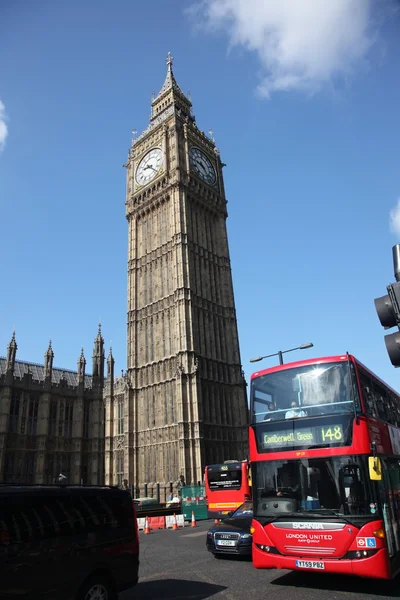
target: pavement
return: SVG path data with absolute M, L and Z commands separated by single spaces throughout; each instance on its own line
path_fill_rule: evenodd
M 258 570 L 253 567 L 250 559 L 243 557 L 228 557 L 218 560 L 205 549 L 206 532 L 213 522 L 203 520 L 196 528 L 186 527 L 177 531 L 167 530 L 155 531 L 148 535 L 140 534 L 140 566 L 139 583 L 133 590 L 129 590 L 120 595 L 120 600 L 204 600 L 209 598 L 215 600 L 325 600 L 383 600 L 391 598 L 400 598 L 400 579 L 390 582 L 316 573 L 306 573 L 272 570 Z

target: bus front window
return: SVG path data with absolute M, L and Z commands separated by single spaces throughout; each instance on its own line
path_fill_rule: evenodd
M 253 378 L 251 385 L 252 411 L 252 423 L 276 420 L 285 420 L 322 415 L 339 414 L 352 412 L 359 404 L 353 365 L 347 361 L 336 363 L 322 363 L 293 368 L 284 369 Z
M 254 496 L 254 510 L 256 516 L 268 516 L 270 503 L 267 498 L 278 497 L 293 498 L 296 502 L 295 512 L 318 512 L 339 515 L 346 515 L 359 517 L 372 516 L 371 507 L 376 511 L 376 503 L 368 473 L 366 456 L 333 457 L 310 459 L 274 461 L 258 461 L 252 464 L 254 479 L 257 483 L 257 487 L 253 490 Z

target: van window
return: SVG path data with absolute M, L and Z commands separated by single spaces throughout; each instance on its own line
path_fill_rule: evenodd
M 1 499 L 0 514 L 0 547 L 5 540 L 14 543 L 68 536 L 73 534 L 91 532 L 99 532 L 117 528 L 132 529 L 134 525 L 133 519 L 134 515 L 130 496 L 125 497 L 120 494 L 72 494 L 48 495 L 44 494 L 28 496 L 14 496 Z

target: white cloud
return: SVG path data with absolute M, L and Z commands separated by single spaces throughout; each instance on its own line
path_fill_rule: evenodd
M 238 46 L 257 53 L 262 65 L 262 72 L 259 93 L 268 98 L 273 91 L 303 90 L 312 93 L 317 91 L 325 84 L 333 81 L 338 77 L 348 77 L 364 60 L 371 46 L 376 40 L 376 27 L 372 15 L 372 0 L 200 0 L 189 10 L 198 25 L 214 32 L 223 31 L 228 37 L 230 46 Z
M 390 228 L 391 232 L 399 236 L 400 236 L 400 198 L 397 202 L 396 206 L 390 211 Z
M 6 122 L 5 106 L 4 105 L 2 101 L 0 99 L 0 151 L 2 151 L 4 147 L 5 143 L 8 133 L 8 128 Z

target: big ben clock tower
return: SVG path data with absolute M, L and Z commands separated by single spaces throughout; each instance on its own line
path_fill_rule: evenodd
M 124 477 L 141 494 L 144 483 L 176 481 L 182 474 L 187 484 L 203 480 L 204 465 L 231 459 L 244 459 L 247 454 L 247 427 L 248 415 L 245 386 L 241 365 L 226 224 L 227 213 L 220 156 L 213 141 L 196 127 L 191 103 L 178 86 L 172 68 L 172 58 L 169 53 L 167 60 L 167 74 L 160 92 L 152 101 L 150 125 L 133 143 L 128 155 L 126 214 L 129 226 L 128 269 L 127 361 L 124 433 Z

